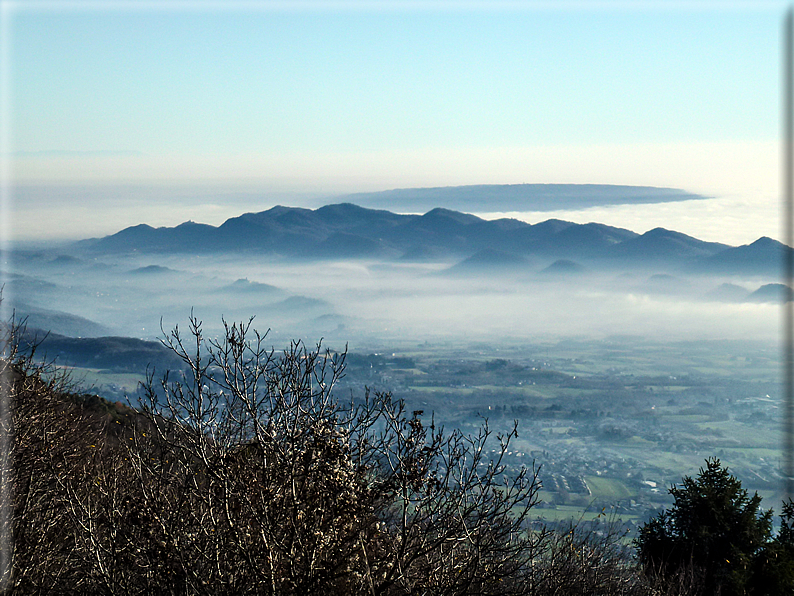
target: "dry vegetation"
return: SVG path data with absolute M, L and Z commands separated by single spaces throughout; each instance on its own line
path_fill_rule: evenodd
M 369 393 L 343 402 L 334 397 L 334 384 L 344 372 L 344 356 L 294 342 L 280 354 L 265 348 L 264 339 L 246 323 L 229 325 L 219 341 L 203 338 L 200 321 L 191 318 L 187 335 L 175 328 L 163 341 L 184 363 L 182 370 L 149 377 L 143 407 L 135 410 L 77 394 L 57 371 L 38 362 L 33 349 L 19 350 L 17 324 L 5 327 L 3 374 L 9 409 L 2 436 L 11 439 L 2 470 L 8 505 L 3 527 L 9 547 L 2 571 L 5 593 L 34 594 L 578 594 L 657 594 L 622 548 L 619 534 L 606 523 L 604 532 L 556 531 L 530 525 L 529 518 L 539 487 L 536 470 L 528 469 L 509 479 L 501 462 L 514 434 L 493 437 L 486 422 L 475 436 L 441 429 L 387 394 Z M 679 587 L 667 593 L 688 593 Z

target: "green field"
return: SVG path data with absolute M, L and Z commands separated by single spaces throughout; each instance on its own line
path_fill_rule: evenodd
M 637 494 L 618 479 L 608 478 L 594 476 L 586 476 L 585 479 L 592 493 L 592 498 L 607 499 L 616 501 L 633 497 Z
M 532 518 L 550 522 L 571 521 L 575 522 L 582 521 L 591 521 L 600 519 L 606 521 L 613 515 L 608 508 L 602 511 L 601 509 L 584 509 L 580 507 L 564 505 L 560 505 L 555 508 L 534 509 Z M 617 520 L 626 521 L 638 519 L 636 515 L 629 514 L 614 515 Z

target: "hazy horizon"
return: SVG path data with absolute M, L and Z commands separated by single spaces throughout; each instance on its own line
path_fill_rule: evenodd
M 783 3 L 576 3 L 557 7 L 538 2 L 496 3 L 361 3 L 308 2 L 298 7 L 271 2 L 232 3 L 228 6 L 155 3 L 6 3 L 2 15 L 3 127 L 0 150 L 3 161 L 2 235 L 5 242 L 89 237 L 111 233 L 134 224 L 174 225 L 190 219 L 216 225 L 229 217 L 279 204 L 307 206 L 345 194 L 400 188 L 492 184 L 547 183 L 611 184 L 674 187 L 713 198 L 698 202 L 553 214 L 576 221 L 597 221 L 641 232 L 660 225 L 707 240 L 742 244 L 764 235 L 779 238 L 779 66 Z M 533 223 L 541 216 L 530 213 L 517 216 Z
M 363 3 L 344 5 L 310 2 L 298 8 L 266 2 L 168 6 L 156 3 L 3 4 L 3 130 L 0 140 L 3 170 L 2 237 L 5 247 L 104 236 L 133 225 L 174 226 L 189 220 L 216 225 L 241 214 L 281 205 L 316 207 L 348 194 L 402 188 L 531 183 L 606 184 L 677 188 L 706 198 L 672 203 L 597 206 L 584 209 L 477 211 L 483 218 L 512 217 L 533 223 L 555 218 L 581 223 L 598 222 L 642 233 L 660 226 L 706 240 L 741 246 L 764 236 L 780 239 L 779 140 L 780 41 L 784 3 L 749 4 L 600 3 L 558 7 L 537 3 Z M 665 329 L 675 319 L 684 329 L 708 320 L 719 331 L 719 315 L 689 316 L 689 303 L 662 298 L 647 306 L 641 296 L 622 310 L 636 314 L 637 329 Z M 605 295 L 581 296 L 570 308 L 588 314 L 582 326 L 603 321 L 619 321 L 621 312 Z M 504 301 L 502 329 L 523 306 L 508 296 L 487 298 L 487 292 L 453 302 L 464 313 Z M 552 294 L 537 308 L 555 307 L 546 330 L 576 329 L 576 317 L 564 317 Z M 729 332 L 752 331 L 754 307 L 729 307 L 743 321 Z M 371 302 L 351 300 L 355 310 L 386 309 L 378 293 Z M 451 313 L 433 302 L 431 289 L 427 308 L 442 319 Z M 322 296 L 322 288 L 309 286 L 309 297 Z M 774 333 L 766 313 L 763 335 Z M 75 309 L 94 310 L 76 297 Z M 384 288 L 395 282 L 377 274 Z M 335 302 L 344 304 L 344 285 Z
M 64 197 L 45 188 L 19 190 L 24 205 L 32 203 L 33 207 L 15 209 L 13 220 L 15 233 L 10 239 L 20 246 L 60 243 L 110 235 L 127 227 L 144 224 L 154 227 L 172 227 L 188 221 L 218 226 L 228 219 L 250 212 L 264 211 L 277 205 L 315 209 L 320 206 L 351 200 L 347 195 L 325 195 L 290 193 L 273 193 L 262 196 L 255 193 L 217 191 L 223 201 L 204 201 L 192 199 L 185 188 L 173 191 L 158 202 L 153 199 L 166 191 L 147 189 L 70 188 Z M 641 234 L 658 227 L 674 230 L 706 241 L 737 245 L 748 244 L 763 236 L 781 239 L 780 208 L 777 201 L 752 203 L 737 197 L 704 197 L 689 200 L 635 204 L 598 205 L 579 209 L 509 210 L 491 210 L 467 209 L 456 205 L 442 204 L 434 205 L 476 215 L 484 219 L 511 218 L 534 224 L 553 218 L 576 223 L 599 223 L 627 229 Z M 106 195 L 130 194 L 126 203 L 111 208 L 106 205 Z M 388 210 L 398 213 L 424 213 L 430 209 L 410 209 L 397 204 Z M 42 208 L 51 215 L 51 229 L 42 233 L 50 220 L 42 220 L 40 212 Z M 104 205 L 104 215 L 101 219 L 92 217 Z M 74 196 L 80 196 L 81 203 L 73 204 Z

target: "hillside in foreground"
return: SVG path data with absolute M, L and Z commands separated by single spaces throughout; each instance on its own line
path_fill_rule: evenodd
M 607 533 L 556 531 L 531 525 L 529 515 L 537 503 L 537 470 L 524 470 L 504 485 L 502 460 L 513 434 L 494 442 L 496 455 L 486 461 L 484 445 L 494 439 L 486 426 L 469 438 L 458 431 L 445 433 L 423 422 L 422 412 L 409 413 L 388 394 L 370 394 L 350 408 L 336 403 L 330 391 L 343 369 L 338 357 L 293 344 L 284 355 L 255 370 L 237 359 L 250 384 L 258 375 L 265 394 L 251 402 L 204 368 L 197 379 L 147 387 L 148 408 L 137 411 L 90 396 L 72 393 L 56 379 L 45 383 L 40 374 L 58 374 L 54 369 L 39 369 L 31 360 L 1 361 L 13 379 L 10 395 L 13 417 L 11 522 L 14 534 L 12 568 L 4 579 L 11 593 L 137 594 L 142 593 L 213 594 L 412 594 L 418 590 L 441 594 L 557 594 L 560 588 L 614 594 L 650 594 L 648 585 L 619 547 L 619 535 L 605 525 Z M 244 339 L 245 331 L 238 328 L 226 341 Z M 326 381 L 318 386 L 308 381 L 317 374 Z M 209 359 L 222 369 L 225 361 Z M 286 384 L 292 392 L 276 392 Z

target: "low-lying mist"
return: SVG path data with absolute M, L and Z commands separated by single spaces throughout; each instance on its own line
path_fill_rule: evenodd
M 770 280 L 705 277 L 651 269 L 640 271 L 600 270 L 563 263 L 530 262 L 510 267 L 462 268 L 453 262 L 345 261 L 281 261 L 253 256 L 165 256 L 143 255 L 94 259 L 66 256 L 56 251 L 15 254 L 6 263 L 6 296 L 21 315 L 29 315 L 29 325 L 69 335 L 117 334 L 152 339 L 161 336 L 160 321 L 166 330 L 185 321 L 192 307 L 209 334 L 219 332 L 222 316 L 231 321 L 256 317 L 255 327 L 270 330 L 273 343 L 298 337 L 311 342 L 323 337 L 332 342 L 387 343 L 392 339 L 421 341 L 449 338 L 478 340 L 499 338 L 600 337 L 625 334 L 666 339 L 736 339 L 777 340 L 779 331 L 779 301 Z M 78 316 L 95 324 L 82 323 Z

